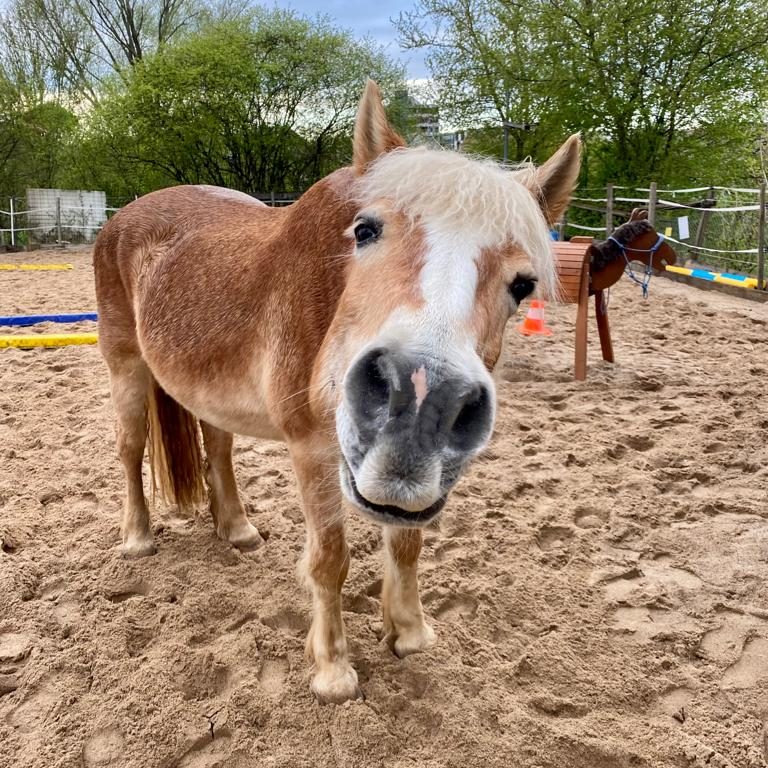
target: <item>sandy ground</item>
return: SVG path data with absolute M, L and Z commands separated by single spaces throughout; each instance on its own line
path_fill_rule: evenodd
M 352 565 L 343 602 L 351 652 L 368 700 L 338 707 L 317 705 L 310 694 L 303 650 L 310 606 L 294 575 L 304 538 L 299 499 L 284 446 L 240 438 L 236 445 L 238 478 L 252 517 L 269 541 L 256 553 L 242 554 L 216 539 L 207 512 L 188 520 L 172 509 L 155 510 L 158 555 L 133 563 L 118 556 L 122 477 L 115 451 L 106 369 L 95 347 L 0 352 L 0 764 L 27 767 L 244 768 L 252 766 L 381 766 L 558 768 L 765 767 L 768 754 L 768 406 L 767 306 L 656 279 L 647 303 L 626 280 L 613 290 L 611 310 L 618 365 L 603 364 L 593 343 L 587 383 L 571 380 L 574 307 L 551 309 L 552 339 L 509 337 L 510 355 L 501 375 L 499 420 L 493 445 L 456 490 L 439 529 L 429 532 L 420 570 L 424 602 L 440 637 L 433 651 L 399 661 L 380 640 L 381 535 L 349 510 Z M 95 310 L 89 252 L 66 252 L 72 272 L 0 273 L 0 314 Z M 5 255 L 4 260 L 62 261 L 61 253 Z

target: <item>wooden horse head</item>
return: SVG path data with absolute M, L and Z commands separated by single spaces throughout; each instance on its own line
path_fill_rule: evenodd
M 609 288 L 620 279 L 628 263 L 635 261 L 651 266 L 654 270 L 663 271 L 667 265 L 676 264 L 676 254 L 669 244 L 663 239 L 659 242 L 660 236 L 647 220 L 648 214 L 646 210 L 637 208 L 632 211 L 629 221 L 617 228 L 608 240 L 594 241 L 590 251 L 591 266 L 590 273 L 590 293 Z

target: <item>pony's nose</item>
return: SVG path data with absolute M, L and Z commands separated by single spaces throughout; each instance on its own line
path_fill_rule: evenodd
M 362 438 L 372 438 L 383 432 L 389 436 L 407 439 L 410 447 L 431 451 L 437 448 L 450 447 L 462 453 L 470 453 L 486 440 L 492 427 L 493 410 L 491 394 L 484 383 L 459 376 L 429 372 L 425 363 L 393 350 L 378 348 L 367 352 L 353 364 L 346 378 L 346 398 L 354 421 Z

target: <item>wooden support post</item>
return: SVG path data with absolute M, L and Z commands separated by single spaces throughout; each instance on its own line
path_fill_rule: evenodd
M 651 226 L 655 228 L 656 221 L 657 193 L 657 186 L 656 182 L 651 182 L 650 186 L 649 197 L 648 220 Z
M 588 254 L 585 254 L 585 259 L 582 265 L 581 276 L 581 283 L 579 289 L 579 298 L 577 306 L 577 312 L 575 334 L 575 348 L 574 379 L 581 381 L 586 380 L 587 352 L 588 312 L 589 288 L 589 269 Z
M 561 242 L 565 240 L 565 232 L 567 224 L 567 211 L 561 218 L 558 225 L 558 238 Z
M 760 204 L 758 238 L 758 248 L 757 269 L 758 287 L 761 291 L 765 289 L 764 281 L 765 277 L 766 236 L 766 182 L 764 181 L 760 184 L 759 206 Z
M 606 297 L 603 290 L 597 290 L 594 295 L 595 301 L 595 308 L 598 331 L 602 354 L 603 359 L 608 362 L 613 363 L 614 358 L 610 333 L 610 329 L 608 321 Z
M 613 221 L 614 190 L 613 184 L 608 183 L 606 189 L 606 238 L 610 237 L 610 236 L 614 230 Z

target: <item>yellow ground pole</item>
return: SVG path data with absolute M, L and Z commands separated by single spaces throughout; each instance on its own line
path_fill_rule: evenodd
M 69 270 L 73 269 L 73 265 L 68 263 L 60 264 L 14 264 L 0 263 L 0 271 L 56 271 Z
M 95 344 L 98 340 L 98 333 L 83 333 L 81 334 L 40 334 L 27 336 L 15 335 L 0 335 L 0 349 L 5 348 L 19 348 L 26 349 L 38 347 L 58 347 L 72 345 L 78 345 Z

